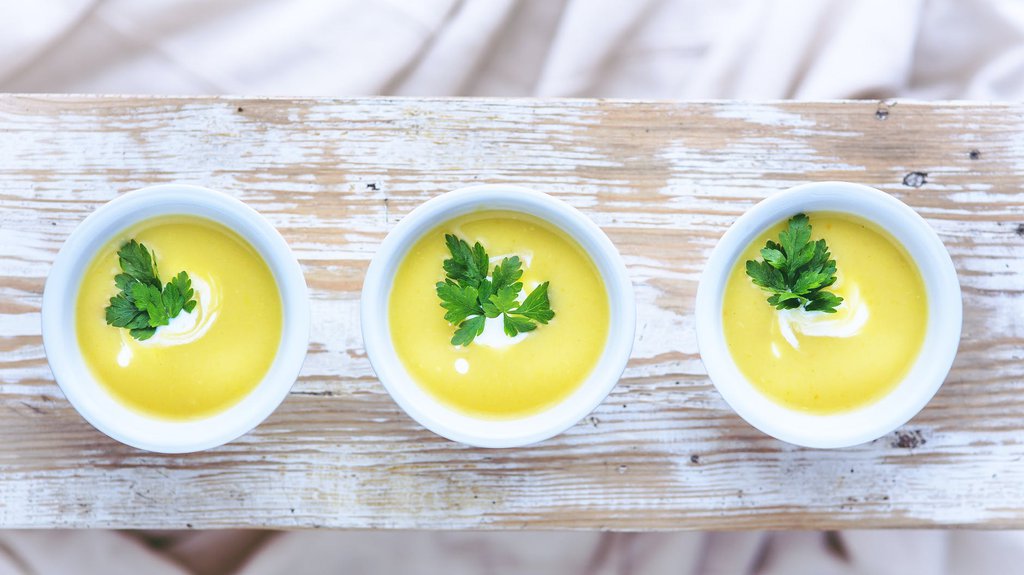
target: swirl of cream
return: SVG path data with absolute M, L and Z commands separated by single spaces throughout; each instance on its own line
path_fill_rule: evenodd
M 151 338 L 139 341 L 133 339 L 127 330 L 121 330 L 121 347 L 117 360 L 120 366 L 125 367 L 130 364 L 133 354 L 132 343 L 148 348 L 170 347 L 194 342 L 204 335 L 216 320 L 220 310 L 220 291 L 212 278 L 205 278 L 189 273 L 197 304 L 191 312 L 182 311 L 165 326 L 159 326 Z
M 826 337 L 845 338 L 854 337 L 862 331 L 870 316 L 869 305 L 861 298 L 859 287 L 850 281 L 848 288 L 843 290 L 841 294 L 844 300 L 836 309 L 836 313 L 828 313 L 817 311 L 807 311 L 802 308 L 779 310 L 777 314 L 780 331 L 784 338 L 794 349 L 799 350 L 800 344 L 797 333 L 809 337 Z

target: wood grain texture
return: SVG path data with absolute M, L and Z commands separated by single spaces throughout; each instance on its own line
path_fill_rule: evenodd
M 343 100 L 8 96 L 0 97 L 0 516 L 0 526 L 112 527 L 579 528 L 624 529 L 923 526 L 1024 527 L 1024 147 L 1024 105 L 887 102 L 780 103 L 365 99 Z M 636 287 L 639 321 L 633 358 L 616 390 L 592 415 L 563 435 L 530 448 L 491 451 L 452 444 L 420 428 L 398 409 L 375 378 L 361 346 L 357 305 L 362 278 L 376 247 L 393 225 L 423 200 L 462 185 L 485 182 L 518 183 L 554 194 L 591 216 L 621 249 Z M 312 342 L 301 376 L 283 405 L 258 429 L 221 449 L 181 456 L 153 455 L 121 445 L 93 430 L 66 402 L 48 370 L 39 333 L 39 309 L 45 277 L 61 242 L 90 211 L 128 190 L 167 181 L 198 184 L 226 191 L 250 204 L 277 226 L 300 258 L 312 294 Z M 730 411 L 708 381 L 696 350 L 692 312 L 698 276 L 715 242 L 735 218 L 761 198 L 803 181 L 845 179 L 882 188 L 915 208 L 937 230 L 954 258 L 965 299 L 963 341 L 949 380 L 925 410 L 897 433 L 861 447 L 830 451 L 795 448 L 759 434 Z

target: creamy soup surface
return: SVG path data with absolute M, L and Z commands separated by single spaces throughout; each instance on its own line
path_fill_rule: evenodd
M 389 298 L 389 327 L 396 352 L 413 379 L 429 393 L 456 410 L 479 418 L 508 419 L 532 415 L 556 404 L 574 392 L 589 375 L 603 352 L 609 329 L 609 305 L 607 292 L 597 268 L 583 249 L 562 231 L 532 216 L 506 211 L 483 211 L 457 217 L 427 233 L 412 246 L 398 268 Z M 517 255 L 522 260 L 524 293 L 528 293 L 544 281 L 550 282 L 548 292 L 554 319 L 532 331 L 509 339 L 502 331 L 500 318 L 489 320 L 484 334 L 465 347 L 450 344 L 454 329 L 445 319 L 434 284 L 444 279 L 443 261 L 450 256 L 443 236 L 452 233 L 471 244 L 478 242 L 486 249 L 493 269 L 503 258 Z
M 100 382 L 125 405 L 149 415 L 174 420 L 197 419 L 220 412 L 239 402 L 259 384 L 275 358 L 282 334 L 282 305 L 277 285 L 270 269 L 254 248 L 239 235 L 219 223 L 192 216 L 165 216 L 148 220 L 129 228 L 102 248 L 88 267 L 79 289 L 76 308 L 76 333 L 86 364 Z M 119 292 L 113 280 L 120 271 L 117 250 L 132 237 L 154 253 L 160 280 L 165 283 L 181 270 L 190 275 L 197 305 L 191 313 L 183 311 L 166 326 L 160 326 L 150 340 L 137 341 L 126 330 L 107 325 L 104 314 L 110 298 Z
M 795 409 L 815 413 L 836 413 L 868 405 L 886 395 L 902 380 L 916 360 L 923 343 L 928 321 L 926 290 L 918 268 L 903 247 L 887 233 L 865 220 L 847 214 L 809 213 L 813 241 L 824 237 L 837 263 L 837 282 L 828 289 L 845 299 L 835 314 L 797 310 L 776 310 L 765 301 L 769 294 L 757 287 L 745 273 L 745 261 L 760 259 L 759 251 L 769 239 L 777 241 L 785 220 L 757 237 L 740 256 L 728 280 L 723 301 L 723 327 L 728 348 L 739 369 L 754 386 L 776 402 Z

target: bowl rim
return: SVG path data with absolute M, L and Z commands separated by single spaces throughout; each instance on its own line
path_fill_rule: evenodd
M 598 406 L 617 384 L 631 355 L 635 332 L 636 314 L 633 286 L 621 256 L 611 241 L 596 223 L 564 201 L 530 188 L 506 184 L 484 184 L 464 187 L 438 195 L 419 205 L 394 226 L 380 245 L 367 270 L 361 297 L 361 325 L 365 350 L 376 375 L 396 403 L 415 421 L 436 434 L 456 442 L 478 447 L 495 448 L 519 447 L 543 441 L 561 433 L 578 423 Z M 387 312 L 391 281 L 410 247 L 425 234 L 453 218 L 472 212 L 485 210 L 508 210 L 532 215 L 559 229 L 579 244 L 592 260 L 604 281 L 609 301 L 609 332 L 603 353 L 586 380 L 565 399 L 539 413 L 516 419 L 483 419 L 462 413 L 444 404 L 417 384 L 405 368 L 392 346 Z
M 159 453 L 184 453 L 205 450 L 225 444 L 251 431 L 272 413 L 288 394 L 304 363 L 310 332 L 310 317 L 308 291 L 300 264 L 281 235 L 267 219 L 242 201 L 222 192 L 199 186 L 173 183 L 150 186 L 126 192 L 99 207 L 80 222 L 65 240 L 50 269 L 44 289 L 40 321 L 44 348 L 51 372 L 66 398 L 85 420 L 99 431 L 120 442 L 142 450 Z M 205 218 L 227 227 L 244 239 L 257 251 L 273 274 L 282 304 L 282 331 L 275 358 L 261 382 L 237 403 L 219 412 L 197 419 L 177 420 L 148 415 L 121 402 L 98 381 L 84 362 L 78 343 L 74 310 L 81 284 L 81 271 L 88 267 L 101 249 L 125 229 L 151 218 L 174 215 Z
M 937 234 L 917 212 L 893 196 L 870 186 L 846 182 L 824 181 L 802 184 L 768 196 L 738 218 L 716 244 L 701 276 L 695 303 L 697 338 L 701 359 L 713 384 L 732 409 L 752 426 L 773 437 L 795 445 L 818 448 L 841 448 L 869 442 L 895 430 L 920 412 L 942 385 L 952 366 L 958 348 L 962 323 L 961 289 L 951 257 Z M 874 402 L 852 410 L 831 414 L 814 414 L 792 409 L 775 402 L 756 389 L 737 368 L 725 343 L 722 316 L 725 284 L 740 254 L 767 228 L 799 212 L 840 212 L 863 218 L 884 230 L 901 245 L 916 264 L 923 280 L 928 301 L 929 316 L 924 342 L 908 374 L 886 395 Z

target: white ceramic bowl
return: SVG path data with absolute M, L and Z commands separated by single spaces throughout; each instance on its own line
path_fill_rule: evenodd
M 571 206 L 548 195 L 521 187 L 505 185 L 481 185 L 456 190 L 434 198 L 417 207 L 394 228 L 380 246 L 368 269 L 361 297 L 361 320 L 364 343 L 369 358 L 378 377 L 399 406 L 417 422 L 437 434 L 452 440 L 479 447 L 514 447 L 538 442 L 559 434 L 578 422 L 604 400 L 621 376 L 631 352 L 635 328 L 635 305 L 632 285 L 619 253 L 598 226 Z M 514 420 L 492 420 L 473 417 L 454 410 L 437 400 L 416 383 L 405 369 L 393 346 L 388 321 L 388 301 L 393 278 L 408 250 L 424 234 L 447 221 L 464 214 L 482 210 L 508 210 L 529 214 L 548 222 L 569 235 L 589 254 L 604 281 L 608 293 L 610 309 L 609 336 L 598 364 L 580 387 L 562 402 L 538 414 Z
M 91 213 L 67 238 L 52 267 L 45 286 L 42 309 L 42 335 L 48 361 L 54 376 L 68 400 L 89 423 L 112 438 L 137 448 L 155 452 L 178 453 L 197 451 L 218 446 L 245 434 L 271 414 L 288 393 L 299 372 L 305 356 L 309 337 L 309 307 L 306 286 L 302 270 L 284 240 L 268 221 L 243 203 L 227 195 L 200 187 L 173 184 L 149 187 L 124 194 Z M 116 399 L 93 377 L 80 352 L 75 327 L 75 308 L 81 278 L 99 250 L 121 231 L 141 221 L 164 215 L 193 215 L 213 220 L 233 230 L 250 243 L 266 261 L 277 283 L 282 301 L 283 325 L 277 356 L 261 383 L 237 404 L 217 414 L 199 420 L 177 421 L 155 418 L 129 408 Z
M 941 386 L 952 364 L 958 347 L 962 318 L 962 304 L 959 283 L 951 259 L 936 233 L 916 212 L 892 196 L 868 186 L 842 182 L 821 182 L 801 185 L 772 195 L 749 210 L 732 225 L 713 250 L 699 285 L 696 304 L 697 339 L 702 360 L 713 383 L 730 406 L 750 424 L 767 434 L 787 442 L 808 447 L 833 448 L 856 445 L 879 438 L 907 422 L 923 408 Z M 875 403 L 848 412 L 826 415 L 818 415 L 789 409 L 771 400 L 751 385 L 736 366 L 728 349 L 722 327 L 723 297 L 727 280 L 742 251 L 767 228 L 798 213 L 822 211 L 841 212 L 855 215 L 872 222 L 884 229 L 902 244 L 918 266 L 927 292 L 929 317 L 923 346 L 909 373 L 890 393 Z

